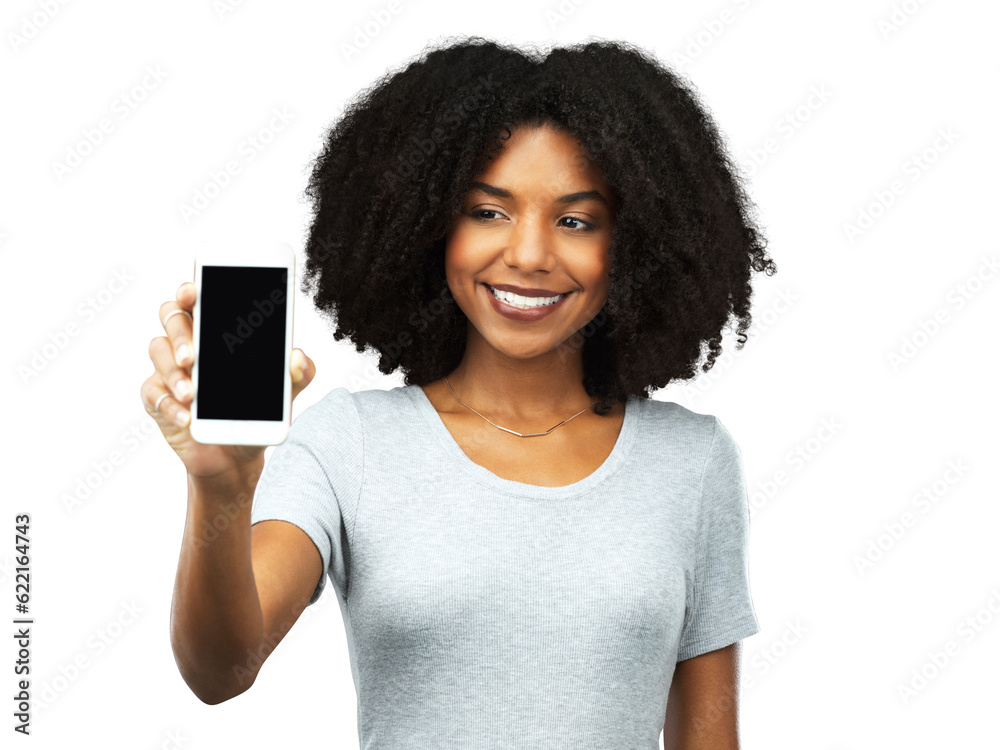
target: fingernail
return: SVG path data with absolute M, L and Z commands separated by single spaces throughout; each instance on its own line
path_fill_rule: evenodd
M 189 357 L 191 350 L 190 346 L 187 344 L 183 344 L 177 348 L 176 354 L 177 364 L 180 365 Z
M 186 398 L 191 392 L 191 383 L 186 379 L 182 379 L 175 385 L 175 392 L 178 398 Z
M 188 411 L 183 409 L 178 411 L 176 417 L 176 421 L 178 425 L 182 426 L 186 425 L 188 421 L 189 415 Z

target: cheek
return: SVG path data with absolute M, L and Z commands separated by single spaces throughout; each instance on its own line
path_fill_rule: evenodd
M 481 270 L 474 243 L 470 242 L 467 233 L 455 229 L 448 237 L 445 248 L 445 275 L 453 297 L 464 306 L 468 301 L 469 295 L 474 295 L 475 291 L 472 287 L 475 276 Z
M 445 247 L 445 268 L 449 275 L 466 273 L 476 265 L 477 261 L 476 245 L 469 233 L 460 228 L 456 228 L 448 236 Z
M 608 278 L 611 265 L 610 259 L 606 253 L 595 253 L 591 260 L 585 264 L 581 264 L 578 270 L 578 278 L 592 290 L 598 293 L 602 293 L 606 292 L 608 285 Z
M 456 276 L 462 272 L 467 263 L 467 252 L 460 233 L 455 232 L 451 234 L 447 240 L 445 248 L 445 270 L 447 278 L 451 281 Z

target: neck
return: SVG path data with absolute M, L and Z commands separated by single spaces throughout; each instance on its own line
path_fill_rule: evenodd
M 505 420 L 517 424 L 551 421 L 557 422 L 570 416 L 591 404 L 594 399 L 583 388 L 582 347 L 569 343 L 577 340 L 573 337 L 556 349 L 535 357 L 522 359 L 508 356 L 489 345 L 477 332 L 470 331 L 462 361 L 447 377 L 458 397 L 468 405 L 501 423 Z M 466 409 L 456 401 L 456 409 Z

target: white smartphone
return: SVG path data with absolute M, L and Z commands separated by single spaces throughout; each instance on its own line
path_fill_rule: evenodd
M 290 361 L 292 346 L 295 256 L 291 246 L 283 242 L 236 235 L 205 240 L 196 252 L 195 267 L 196 299 L 193 310 L 193 345 L 195 354 L 192 372 L 194 395 L 191 410 L 190 436 L 202 444 L 242 445 L 278 445 L 286 439 L 291 419 L 291 390 Z

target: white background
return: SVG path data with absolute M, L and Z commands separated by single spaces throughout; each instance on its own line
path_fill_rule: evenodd
M 331 588 L 296 624 L 247 693 L 216 707 L 200 703 L 178 675 L 169 644 L 168 615 L 187 497 L 184 469 L 140 404 L 139 387 L 152 370 L 147 343 L 162 332 L 157 310 L 193 272 L 193 248 L 202 233 L 247 224 L 300 247 L 309 212 L 301 191 L 322 134 L 354 94 L 445 36 L 475 34 L 517 43 L 564 44 L 596 36 L 635 42 L 691 78 L 745 166 L 779 272 L 756 282 L 754 338 L 695 384 L 673 386 L 655 395 L 719 417 L 741 445 L 751 504 L 751 578 L 761 633 L 744 641 L 742 733 L 745 748 L 997 747 L 996 671 L 1000 658 L 1000 566 L 998 562 L 996 336 L 1000 298 L 996 225 L 998 5 L 983 1 L 802 3 L 786 0 L 698 3 L 581 2 L 480 4 L 464 2 L 262 3 L 15 2 L 3 7 L 0 250 L 3 266 L 3 524 L 0 583 L 3 617 L 13 619 L 14 514 L 31 513 L 33 735 L 22 744 L 63 749 L 82 739 L 109 747 L 357 747 L 356 706 L 342 619 Z M 296 415 L 334 388 L 390 388 L 402 377 L 384 377 L 346 341 L 338 344 L 302 294 L 296 300 L 294 343 L 317 362 L 318 377 L 294 404 Z M 232 158 L 242 169 L 195 217 L 183 217 L 180 209 Z M 10 636 L 3 653 L 4 734 L 13 731 L 14 649 Z M 248 152 L 245 139 L 268 127 L 276 109 L 291 117 L 260 151 Z M 89 150 L 85 137 L 106 117 L 113 127 Z M 115 450 L 122 458 L 106 478 L 97 471 Z M 952 641 L 952 655 L 941 669 L 930 658 Z M 59 170 L 71 150 L 86 153 L 75 169 Z M 93 297 L 102 310 L 82 313 Z

